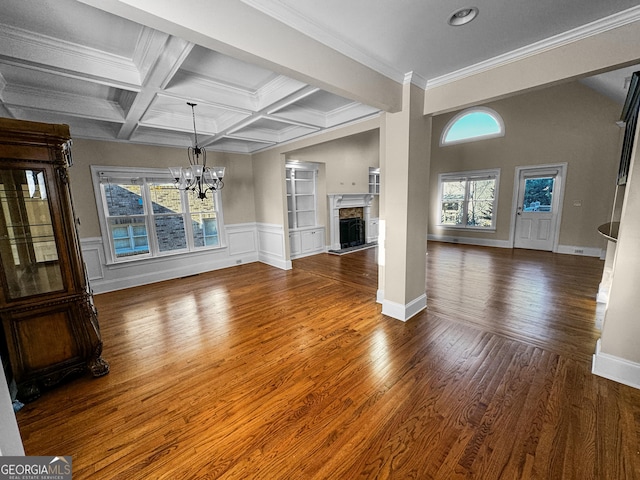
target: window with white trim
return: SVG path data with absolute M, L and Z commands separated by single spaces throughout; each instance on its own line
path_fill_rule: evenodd
M 500 169 L 439 174 L 439 226 L 474 229 L 495 229 Z
M 92 176 L 103 236 L 103 240 L 108 264 L 223 247 L 223 223 L 219 191 L 209 192 L 204 200 L 197 198 L 192 192 L 182 191 L 176 188 L 168 170 L 119 167 L 91 167 Z
M 505 131 L 504 122 L 499 114 L 494 110 L 487 107 L 474 107 L 465 110 L 456 115 L 448 122 L 443 131 L 440 141 L 440 145 L 443 146 L 505 136 Z

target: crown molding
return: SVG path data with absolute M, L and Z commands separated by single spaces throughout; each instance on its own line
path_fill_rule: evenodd
M 389 65 L 363 51 L 331 32 L 324 27 L 303 16 L 298 12 L 287 5 L 280 3 L 273 2 L 268 5 L 263 4 L 260 0 L 240 0 L 244 3 L 319 42 L 389 78 L 399 83 L 403 83 L 404 75 Z
M 443 85 L 524 59 L 560 47 L 636 22 L 640 20 L 640 6 L 637 6 L 568 31 L 490 59 L 427 81 L 426 88 L 431 88 Z
M 421 88 L 425 90 L 429 81 L 423 77 L 416 72 L 412 71 L 404 75 L 403 85 L 412 84 Z
M 397 71 L 389 65 L 373 57 L 341 39 L 335 34 L 326 30 L 290 7 L 281 3 L 271 2 L 266 6 L 259 0 L 241 0 L 246 4 L 267 15 L 293 28 L 326 45 L 383 75 L 401 84 L 411 83 L 423 89 L 431 88 L 449 83 L 553 49 L 635 22 L 640 20 L 640 6 L 634 7 L 529 45 L 438 77 L 426 79 L 415 72 L 403 73 Z

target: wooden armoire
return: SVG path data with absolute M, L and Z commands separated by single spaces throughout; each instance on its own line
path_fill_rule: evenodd
M 102 357 L 102 343 L 97 316 L 81 253 L 68 176 L 68 168 L 71 164 L 71 139 L 68 126 L 0 119 L 0 318 L 2 325 L 0 340 L 0 354 L 8 376 L 17 383 L 17 398 L 26 403 L 40 396 L 41 389 L 50 387 L 68 378 L 88 371 L 96 377 L 108 374 L 109 365 Z

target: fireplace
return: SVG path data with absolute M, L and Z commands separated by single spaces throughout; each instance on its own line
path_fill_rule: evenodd
M 363 207 L 353 207 L 349 208 L 343 208 L 339 209 L 339 226 L 340 248 L 345 248 L 357 246 L 365 244 L 365 227 Z
M 331 243 L 330 250 L 337 250 L 351 246 L 361 245 L 366 243 L 367 234 L 366 229 L 369 221 L 370 213 L 370 206 L 373 199 L 373 194 L 332 194 L 328 195 L 331 221 L 329 226 Z

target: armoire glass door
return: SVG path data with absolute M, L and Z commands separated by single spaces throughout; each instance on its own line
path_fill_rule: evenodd
M 46 186 L 45 170 L 17 169 L 0 169 L 0 256 L 2 261 L 5 290 L 5 296 L 13 300 L 25 297 L 64 290 L 64 285 Z

